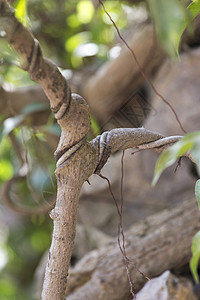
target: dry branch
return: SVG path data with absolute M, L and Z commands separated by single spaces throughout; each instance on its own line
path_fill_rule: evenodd
M 200 226 L 200 217 L 195 198 L 182 203 L 177 207 L 173 209 L 163 211 L 147 218 L 138 224 L 133 226 L 130 230 L 126 232 L 126 246 L 128 258 L 132 258 L 137 267 L 149 277 L 152 278 L 160 274 L 166 270 L 181 266 L 187 263 L 191 256 L 191 242 L 194 235 L 198 230 Z M 93 251 L 84 257 L 71 271 L 68 286 L 69 291 L 73 292 L 67 296 L 68 300 L 86 299 L 107 300 L 122 300 L 129 299 L 129 285 L 121 253 L 116 242 L 114 242 L 107 246 L 97 251 Z M 136 293 L 146 281 L 134 268 L 130 263 L 131 274 Z M 77 284 L 81 277 L 82 282 L 77 288 Z

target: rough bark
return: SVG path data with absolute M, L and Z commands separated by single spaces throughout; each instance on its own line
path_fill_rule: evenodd
M 154 300 L 168 300 L 166 299 L 173 300 L 197 300 L 197 298 L 194 293 L 193 290 L 192 284 L 189 279 L 183 277 L 181 278 L 174 276 L 171 272 L 167 271 L 165 271 L 162 275 L 146 283 L 144 287 L 142 289 L 137 295 L 137 300 L 153 299 Z
M 180 206 L 173 209 L 163 211 L 147 218 L 143 221 L 136 225 L 132 226 L 130 230 L 125 233 L 126 237 L 126 244 L 127 256 L 132 259 L 138 268 L 146 275 L 151 278 L 157 276 L 166 270 L 183 265 L 188 262 L 191 256 L 191 242 L 194 235 L 198 230 L 200 225 L 200 216 L 197 207 L 196 199 L 191 199 L 182 203 Z M 110 300 L 122 300 L 129 299 L 129 283 L 127 278 L 122 256 L 120 251 L 116 242 L 114 242 L 109 245 L 101 249 L 92 252 L 85 256 L 70 272 L 70 276 L 68 286 L 70 293 L 67 298 L 69 300 L 85 299 Z M 131 264 L 129 266 L 136 293 L 142 287 L 146 280 Z M 81 280 L 81 283 L 77 286 Z

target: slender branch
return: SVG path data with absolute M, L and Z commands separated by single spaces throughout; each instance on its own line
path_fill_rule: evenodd
M 93 144 L 97 150 L 98 154 L 98 164 L 96 168 L 95 173 L 99 174 L 100 171 L 107 161 L 111 153 L 113 153 L 120 150 L 124 150 L 130 148 L 134 148 L 140 145 L 155 141 L 160 139 L 164 137 L 164 136 L 158 133 L 148 130 L 144 128 L 117 128 L 119 129 L 114 129 L 110 131 L 105 132 L 101 135 L 97 136 L 94 140 L 91 141 L 91 144 Z
M 57 300 L 65 299 L 65 293 L 66 289 L 69 265 L 72 253 L 76 229 L 76 221 L 80 190 L 83 183 L 88 177 L 86 168 L 86 164 L 90 165 L 91 155 L 91 149 L 87 143 L 80 151 L 75 154 L 71 160 L 70 164 L 65 164 L 62 168 L 58 168 L 56 172 L 58 187 L 56 205 L 54 210 L 50 214 L 50 215 L 54 222 L 54 228 L 51 247 L 50 246 L 48 262 L 46 269 L 45 278 L 43 289 L 42 299 Z M 83 155 L 85 159 L 82 159 Z
M 172 144 L 180 140 L 181 137 L 182 139 L 182 136 L 169 136 L 171 137 L 166 137 L 152 142 L 140 145 L 136 147 L 137 149 L 142 150 L 150 149 L 159 148 L 163 146 L 164 148 L 164 146 L 166 147 L 170 144 Z

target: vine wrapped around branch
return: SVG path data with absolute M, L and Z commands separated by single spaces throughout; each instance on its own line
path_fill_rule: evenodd
M 43 88 L 50 102 L 50 105 L 61 128 L 61 135 L 59 144 L 55 154 L 57 162 L 56 176 L 57 180 L 57 197 L 55 206 L 50 215 L 54 223 L 54 227 L 48 261 L 46 269 L 45 277 L 42 295 L 42 300 L 61 300 L 65 299 L 65 295 L 69 265 L 71 257 L 76 229 L 77 214 L 80 190 L 82 185 L 94 172 L 99 173 L 109 157 L 111 153 L 124 149 L 136 147 L 160 140 L 164 138 L 161 134 L 150 131 L 144 128 L 132 129 L 116 129 L 104 133 L 88 143 L 87 137 L 90 127 L 90 122 L 89 109 L 87 103 L 81 96 L 71 93 L 70 89 L 66 80 L 62 75 L 56 65 L 44 57 L 38 42 L 33 36 L 30 31 L 26 28 L 16 19 L 12 10 L 6 0 L 0 0 L 0 30 L 5 31 L 5 38 L 19 54 L 22 59 L 21 65 L 24 70 L 28 71 L 32 79 L 38 82 Z M 172 143 L 166 140 L 162 144 L 168 145 Z M 157 149 L 162 145 L 154 145 Z M 176 136 L 176 140 L 180 138 Z

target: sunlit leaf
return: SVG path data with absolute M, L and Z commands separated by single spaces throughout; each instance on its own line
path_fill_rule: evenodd
M 200 0 L 193 0 L 193 1 L 188 7 L 189 10 L 193 19 L 200 13 Z
M 196 233 L 197 234 L 193 237 L 192 244 L 192 257 L 190 261 L 190 269 L 193 275 L 195 282 L 197 283 L 199 282 L 198 269 L 198 264 L 200 257 L 200 231 Z
M 19 0 L 17 6 L 16 4 L 16 9 L 15 14 L 16 18 L 23 24 L 26 26 L 28 26 L 30 23 L 30 21 L 27 14 L 27 0 Z
M 75 28 L 80 26 L 81 23 L 80 22 L 76 14 L 72 14 L 74 15 L 70 15 L 67 19 L 67 23 L 71 28 Z
M 174 155 L 173 151 L 172 151 L 169 149 L 165 150 L 167 151 L 163 151 L 163 152 L 159 157 L 157 161 L 154 173 L 153 182 L 152 180 L 152 185 L 155 186 L 155 185 L 160 177 L 160 176 L 165 169 L 170 166 L 174 163 L 175 163 L 176 159 L 176 155 Z
M 68 39 L 67 40 L 65 46 L 67 50 L 67 51 L 71 52 L 75 50 L 75 48 L 81 44 L 85 43 L 90 41 L 91 37 L 91 33 L 86 31 L 84 32 L 82 32 L 74 35 Z
M 87 0 L 81 0 L 83 1 L 79 1 L 77 5 L 77 17 L 80 22 L 81 23 L 86 24 L 90 22 L 94 14 L 94 7 L 91 1 Z
M 95 136 L 101 134 L 101 130 L 100 126 L 97 121 L 93 116 L 90 116 L 91 122 L 91 128 Z
M 13 175 L 13 173 L 14 173 L 12 164 L 10 163 L 11 162 L 5 159 L 1 159 L 0 162 L 0 180 L 5 181 L 10 179 Z

